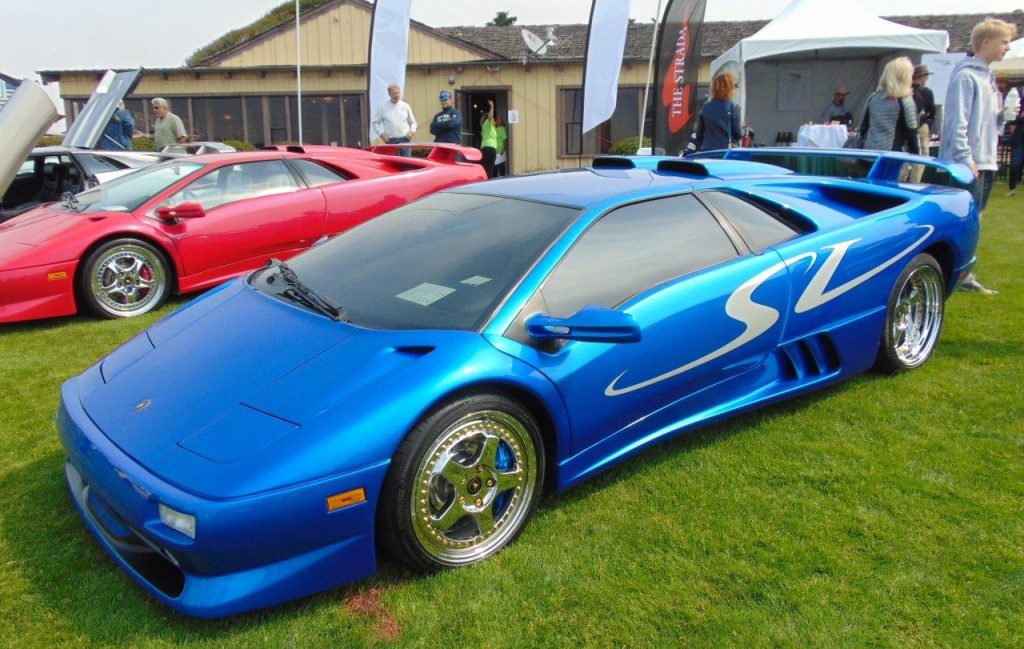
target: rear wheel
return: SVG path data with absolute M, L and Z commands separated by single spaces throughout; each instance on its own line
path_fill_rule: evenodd
M 453 399 L 437 407 L 412 430 L 396 452 L 382 491 L 378 518 L 381 544 L 397 558 L 417 570 L 431 570 L 481 562 L 514 540 L 525 526 L 541 493 L 545 462 L 539 429 L 533 416 L 522 405 L 502 395 L 483 394 Z
M 136 316 L 158 308 L 168 296 L 170 275 L 168 264 L 163 254 L 151 244 L 135 238 L 123 238 L 104 243 L 94 250 L 83 263 L 79 286 L 80 296 L 88 309 L 101 317 L 116 318 Z
M 937 344 L 944 316 L 945 291 L 942 271 L 936 260 L 930 255 L 923 253 L 915 257 L 901 273 L 890 294 L 885 325 L 875 367 L 879 371 L 893 373 L 919 367 L 930 358 Z

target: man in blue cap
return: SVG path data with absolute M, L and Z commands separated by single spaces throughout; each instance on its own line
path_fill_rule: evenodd
M 429 130 L 435 137 L 435 142 L 444 143 L 460 144 L 462 137 L 462 117 L 460 111 L 454 108 L 454 101 L 450 92 L 442 91 L 439 95 L 442 110 L 435 115 L 430 124 Z

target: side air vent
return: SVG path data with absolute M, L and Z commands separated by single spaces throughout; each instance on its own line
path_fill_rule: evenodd
M 596 158 L 591 166 L 595 169 L 633 169 L 637 167 L 631 159 L 623 157 L 607 156 Z
M 416 357 L 424 356 L 434 351 L 435 347 L 428 345 L 404 345 L 402 346 L 395 346 L 394 351 L 398 353 Z
M 780 360 L 780 372 L 785 379 L 797 381 L 802 381 L 812 379 L 830 374 L 838 370 L 840 365 L 839 355 L 833 343 L 827 335 L 821 334 L 793 342 L 781 348 Z
M 296 145 L 288 145 L 285 149 L 289 152 L 302 154 L 306 153 L 304 147 Z
M 711 175 L 706 166 L 703 164 L 681 159 L 659 161 L 657 168 L 659 172 L 675 173 L 695 177 L 705 178 Z

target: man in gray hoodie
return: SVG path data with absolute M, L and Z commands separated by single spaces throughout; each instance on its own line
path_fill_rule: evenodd
M 980 213 L 985 211 L 998 165 L 997 158 L 998 137 L 1003 125 L 1002 105 L 990 64 L 1003 59 L 1016 32 L 1016 26 L 996 18 L 989 18 L 973 27 L 971 38 L 974 55 L 963 59 L 955 68 L 949 84 L 943 109 L 942 138 L 938 159 L 965 163 L 974 172 L 975 180 L 971 189 Z M 991 295 L 997 292 L 983 287 L 972 272 L 961 284 L 961 290 L 978 291 Z

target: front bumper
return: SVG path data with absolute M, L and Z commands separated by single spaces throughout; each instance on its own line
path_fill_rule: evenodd
M 389 463 L 385 462 L 323 480 L 232 500 L 203 499 L 154 475 L 115 446 L 90 420 L 78 399 L 76 378 L 64 383 L 56 424 L 67 453 L 66 476 L 72 498 L 87 526 L 114 560 L 151 594 L 181 613 L 202 617 L 231 615 L 289 600 L 363 578 L 375 571 L 374 516 L 378 492 Z M 197 533 L 194 540 L 161 523 L 158 510 L 159 503 L 196 516 Z M 326 496 L 360 487 L 366 490 L 365 502 L 327 513 Z
M 13 270 L 0 270 L 0 286 L 4 287 L 0 293 L 0 323 L 7 323 L 76 314 L 76 306 L 74 292 L 74 280 L 77 264 L 76 260 Z

